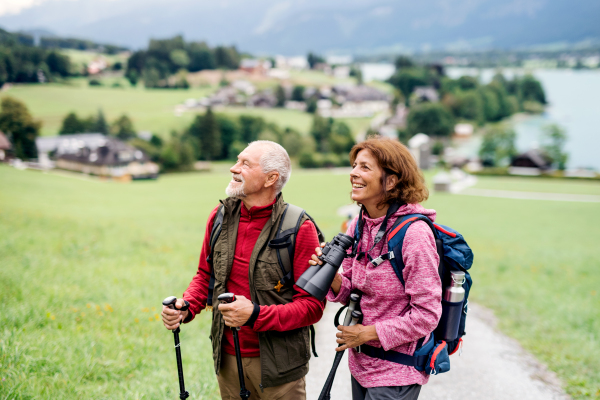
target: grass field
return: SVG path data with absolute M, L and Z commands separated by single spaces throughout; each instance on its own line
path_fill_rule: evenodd
M 0 399 L 176 399 L 178 389 L 171 334 L 164 329 L 159 319 L 160 301 L 169 294 L 180 295 L 194 274 L 207 215 L 222 196 L 229 178 L 228 173 L 163 175 L 157 182 L 137 182 L 130 184 L 83 180 L 29 171 L 19 171 L 0 165 L 0 314 Z M 492 308 L 500 320 L 500 328 L 515 338 L 558 373 L 570 394 L 577 399 L 600 399 L 600 288 L 599 256 L 596 243 L 600 233 L 600 204 L 516 200 L 433 194 L 425 206 L 437 209 L 440 221 L 463 232 L 475 252 L 473 300 Z M 337 208 L 349 203 L 348 175 L 322 171 L 296 171 L 285 190 L 285 199 L 306 208 L 330 239 L 338 230 L 343 218 L 336 215 Z M 208 336 L 211 317 L 202 313 L 195 322 L 184 327 L 181 334 L 187 387 L 194 399 L 218 399 Z M 537 180 L 529 190 L 594 194 L 598 186 L 573 186 L 570 182 Z M 494 187 L 494 177 L 480 180 L 481 187 Z
M 141 86 L 134 88 L 124 83 L 122 88 L 109 87 L 115 81 L 125 81 L 121 78 L 106 78 L 104 87 L 90 87 L 85 79 L 71 79 L 68 84 L 26 85 L 16 85 L 0 95 L 9 95 L 21 100 L 26 104 L 34 118 L 43 121 L 41 135 L 56 135 L 61 127 L 62 121 L 69 112 L 76 112 L 81 118 L 96 114 L 100 108 L 110 122 L 125 113 L 132 119 L 135 127 L 139 131 L 150 131 L 166 138 L 171 130 L 183 130 L 189 126 L 196 114 L 195 112 L 186 112 L 179 116 L 174 115 L 174 107 L 190 98 L 198 98 L 206 96 L 216 89 L 210 87 L 194 88 L 186 90 L 145 89 Z M 215 111 L 234 116 L 245 114 L 263 117 L 266 121 L 275 123 L 282 128 L 291 127 L 307 135 L 312 123 L 313 115 L 295 110 L 234 107 L 226 107 Z M 371 118 L 340 119 L 347 123 L 355 134 L 367 129 Z

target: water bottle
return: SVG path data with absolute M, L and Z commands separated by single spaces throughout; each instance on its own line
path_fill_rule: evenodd
M 465 279 L 465 273 L 461 271 L 451 271 L 451 285 L 446 287 L 443 294 L 442 313 L 440 324 L 442 335 L 442 339 L 450 343 L 458 337 L 458 331 L 463 307 L 463 303 L 465 295 L 465 291 L 462 286 Z

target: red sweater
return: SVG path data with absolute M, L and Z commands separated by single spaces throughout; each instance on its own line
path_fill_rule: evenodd
M 325 303 L 319 301 L 294 284 L 295 293 L 292 302 L 282 305 L 260 306 L 260 313 L 253 327 L 244 326 L 238 331 L 242 357 L 256 357 L 260 356 L 258 332 L 271 330 L 280 331 L 287 331 L 316 323 L 322 316 Z M 235 251 L 232 268 L 227 284 L 227 291 L 251 299 L 249 284 L 249 262 L 255 244 L 267 220 L 271 217 L 273 203 L 262 207 L 253 207 L 249 210 L 242 204 Z M 210 250 L 210 235 L 218 206 L 211 213 L 207 224 L 197 273 L 182 297 L 190 303 L 190 317 L 186 322 L 191 321 L 206 305 L 211 267 L 206 260 Z M 309 266 L 308 261 L 319 243 L 315 227 L 311 221 L 306 221 L 300 228 L 297 234 L 293 266 L 295 282 Z M 225 329 L 223 344 L 223 351 L 228 354 L 235 355 L 231 329 Z

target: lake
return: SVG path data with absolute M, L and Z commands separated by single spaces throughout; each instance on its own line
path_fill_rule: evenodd
M 524 151 L 539 146 L 544 126 L 555 123 L 564 128 L 568 136 L 566 150 L 569 154 L 568 168 L 592 168 L 600 171 L 600 70 L 573 70 L 541 69 L 530 71 L 542 84 L 546 93 L 546 97 L 549 104 L 544 114 L 525 118 L 520 118 L 515 121 L 515 129 L 517 133 L 517 141 L 516 145 L 519 151 Z M 361 64 L 364 81 L 375 80 L 386 80 L 394 71 L 394 66 L 390 64 L 371 64 Z M 497 70 L 493 69 L 453 68 L 446 68 L 446 74 L 454 79 L 464 75 L 478 76 L 483 83 L 489 82 Z M 521 69 L 504 69 L 504 73 L 509 79 L 516 74 L 522 75 L 527 71 Z

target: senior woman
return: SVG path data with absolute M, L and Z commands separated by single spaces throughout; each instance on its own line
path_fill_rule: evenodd
M 335 350 L 340 351 L 350 348 L 349 365 L 352 376 L 352 388 L 353 400 L 374 399 L 417 399 L 422 385 L 428 383 L 428 375 L 412 367 L 373 357 L 357 352 L 357 346 L 364 344 L 406 354 L 413 355 L 419 341 L 426 343 L 431 333 L 436 327 L 441 314 L 441 284 L 437 269 L 439 260 L 433 235 L 425 221 L 414 222 L 407 230 L 402 249 L 402 255 L 405 266 L 403 273 L 405 285 L 401 284 L 388 260 L 376 266 L 368 261 L 388 252 L 386 239 L 375 244 L 375 239 L 380 229 L 387 235 L 397 219 L 405 215 L 417 213 L 422 214 L 434 221 L 436 214 L 434 210 L 426 209 L 418 203 L 427 200 L 428 194 L 423 177 L 408 149 L 399 142 L 383 138 L 372 138 L 354 146 L 349 154 L 353 169 L 350 174 L 352 189 L 351 199 L 361 205 L 363 221 L 362 236 L 357 250 L 365 255 L 345 259 L 342 265 L 343 272 L 336 275 L 327 297 L 328 301 L 347 303 L 352 290 L 359 290 L 362 294 L 360 305 L 363 313 L 363 323 L 350 327 L 338 326 L 337 341 L 341 346 Z M 350 223 L 346 234 L 354 236 L 358 216 Z M 319 247 L 309 264 L 321 263 L 317 258 L 321 252 Z M 381 226 L 387 218 L 386 226 Z

